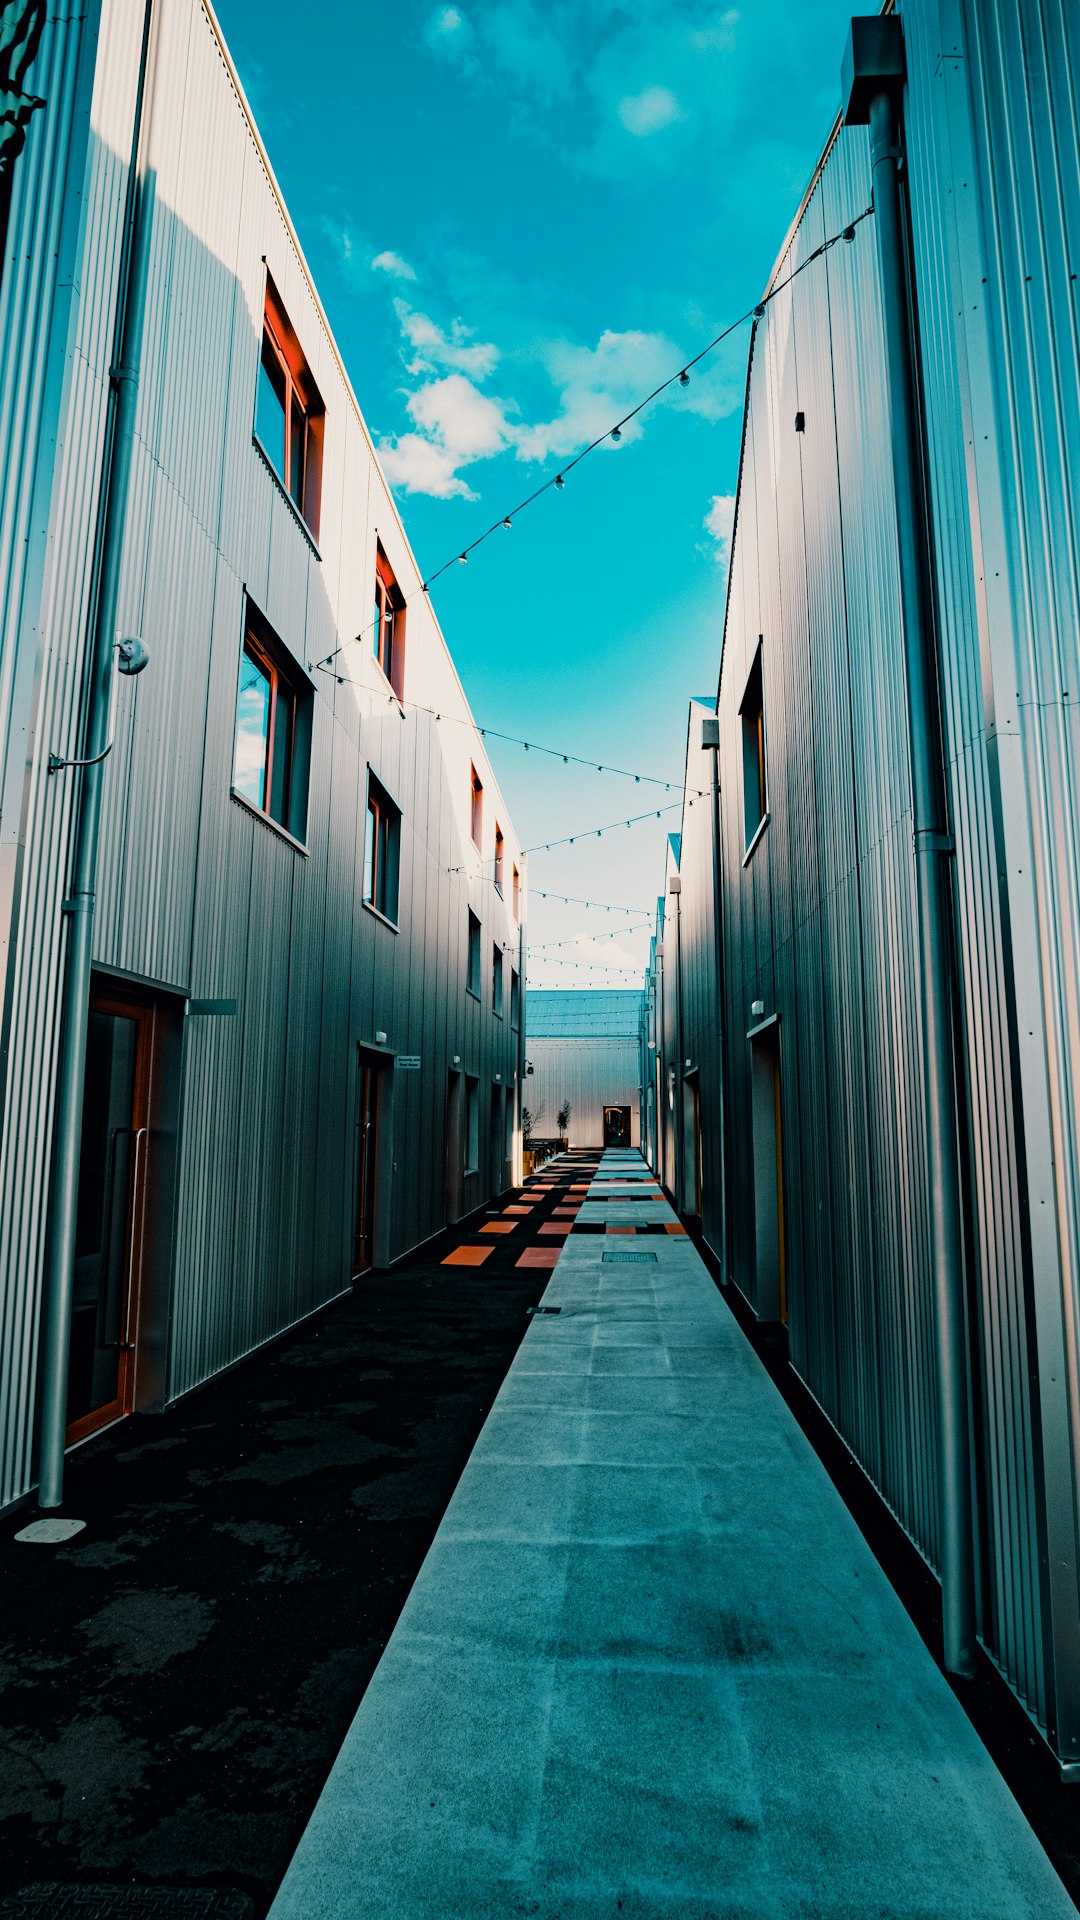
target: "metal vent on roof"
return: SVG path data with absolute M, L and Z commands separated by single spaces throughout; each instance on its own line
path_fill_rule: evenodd
M 657 1259 L 656 1253 L 649 1251 L 605 1251 L 602 1257 L 603 1263 L 624 1264 L 638 1264 L 655 1263 Z

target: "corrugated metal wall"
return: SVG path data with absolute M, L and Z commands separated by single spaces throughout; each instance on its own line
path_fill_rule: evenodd
M 381 1110 L 394 1160 L 381 1257 L 392 1260 L 440 1229 L 448 1214 L 447 1160 L 461 1162 L 463 1143 L 446 1140 L 450 1074 L 460 1071 L 481 1081 L 481 1171 L 458 1180 L 456 1206 L 470 1210 L 511 1179 L 501 1116 L 515 1109 L 519 1035 L 510 1018 L 510 972 L 520 964 L 520 929 L 494 881 L 494 822 L 504 830 L 506 862 L 525 866 L 489 765 L 211 14 L 193 0 L 157 0 L 159 78 L 150 103 L 149 161 L 154 199 L 149 295 L 120 610 L 121 630 L 144 635 L 152 661 L 139 680 L 120 683 L 117 744 L 108 766 L 95 962 L 183 997 L 236 1001 L 236 1014 L 186 1017 L 167 1394 L 182 1394 L 348 1285 L 355 1232 L 358 1046 L 378 1047 L 387 1064 Z M 44 681 L 12 1006 L 19 1053 L 8 1075 L 3 1199 L 5 1448 L 0 1467 L 0 1506 L 30 1485 L 34 1370 L 58 967 L 70 786 L 42 778 L 48 748 L 72 751 L 111 345 L 120 212 L 130 139 L 142 0 L 107 0 L 96 72 L 89 153 L 47 156 L 28 144 L 27 188 L 43 173 L 58 197 L 85 194 L 87 217 L 67 321 L 75 338 L 49 529 L 53 559 L 40 610 L 50 667 Z M 245 591 L 308 670 L 344 641 L 334 674 L 315 671 L 308 820 L 302 849 L 230 795 Z M 266 269 L 272 274 L 327 406 L 318 553 L 251 440 Z M 360 901 L 368 766 L 403 810 L 397 933 Z M 377 537 L 407 598 L 406 706 L 401 709 L 358 633 L 369 619 Z M 465 991 L 468 907 L 483 928 L 482 997 Z M 484 779 L 484 848 L 472 846 L 470 764 Z M 505 950 L 503 1008 L 492 1007 L 492 942 Z M 420 1071 L 394 1072 L 398 1054 L 421 1056 Z
M 912 0 L 902 8 L 908 63 L 905 115 L 955 872 L 958 991 L 968 1193 L 973 1415 L 984 1643 L 1067 1762 L 1080 1758 L 1080 1656 L 1076 1537 L 1078 1172 L 1074 1128 L 1080 1079 L 1080 816 L 1076 788 L 1080 675 L 1079 506 L 1080 358 L 1074 281 L 1080 268 L 1080 176 L 1075 75 L 1080 71 L 1080 14 L 1052 0 Z M 728 1247 L 718 1213 L 720 1100 L 710 835 L 687 808 L 680 851 L 684 1055 L 699 1063 L 703 1124 L 702 1226 L 736 1282 L 753 1298 L 754 1219 L 749 1030 L 755 1001 L 778 1018 L 790 1356 L 794 1365 L 931 1563 L 937 1555 L 937 1442 L 906 712 L 875 236 L 870 220 L 773 298 L 754 330 L 718 705 Z M 869 203 L 867 134 L 851 127 L 833 138 L 772 278 L 775 286 Z M 745 865 L 741 703 L 757 646 L 762 646 L 769 824 Z M 687 783 L 702 784 L 703 765 L 692 707 Z M 671 1015 L 660 1017 L 665 1070 L 676 1056 Z M 668 902 L 663 969 L 670 983 L 672 900 Z
M 631 1144 L 640 1145 L 640 1042 L 643 997 L 637 991 L 536 990 L 530 995 L 527 1022 L 527 1057 L 535 1072 L 525 1083 L 525 1102 L 533 1117 L 533 1132 L 539 1139 L 557 1135 L 557 1113 L 566 1100 L 573 1110 L 567 1137 L 573 1147 L 601 1147 L 604 1142 L 604 1106 L 628 1106 L 631 1111 Z

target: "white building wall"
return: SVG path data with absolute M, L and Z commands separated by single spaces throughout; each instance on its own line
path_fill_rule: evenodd
M 525 1082 L 525 1101 L 533 1117 L 533 1133 L 540 1138 L 553 1138 L 560 1132 L 555 1121 L 559 1109 L 568 1099 L 572 1109 L 567 1138 L 570 1146 L 581 1148 L 601 1147 L 604 1143 L 604 1106 L 621 1106 L 630 1108 L 632 1145 L 640 1145 L 640 1074 L 638 1041 L 618 1038 L 591 1039 L 580 1037 L 529 1039 L 528 1048 L 534 1075 Z
M 379 1053 L 384 1165 L 376 1264 L 386 1265 L 510 1182 L 515 1164 L 520 1036 L 510 1020 L 510 968 L 520 965 L 521 937 L 508 894 L 511 862 L 525 869 L 509 818 L 215 20 L 199 0 L 154 0 L 156 53 L 146 109 L 153 240 L 118 625 L 150 646 L 146 673 L 120 684 L 115 747 L 107 765 L 95 953 L 99 973 L 142 983 L 184 1018 L 170 1259 L 154 1279 L 157 1398 L 182 1394 L 349 1285 L 355 1229 L 358 1047 Z M 22 620 L 6 637 L 4 793 L 23 839 L 5 844 L 0 1272 L 0 1508 L 34 1482 L 36 1364 L 70 827 L 76 775 L 46 777 L 49 750 L 75 754 L 113 345 L 121 220 L 131 142 L 143 0 L 106 0 L 64 27 L 59 6 L 43 45 L 58 71 L 17 167 L 3 296 L 19 288 L 12 247 L 27 248 L 45 278 L 57 251 L 53 207 L 80 205 L 85 216 L 47 290 L 52 343 L 62 362 L 49 387 L 10 332 L 0 340 L 0 370 L 52 408 L 51 467 L 37 477 L 41 571 L 32 579 L 14 542 L 0 546 L 0 586 L 17 578 Z M 249 811 L 230 792 L 244 595 L 249 594 L 313 686 L 310 794 L 301 846 Z M 321 520 L 317 547 L 251 439 L 266 272 L 271 273 L 326 404 Z M 403 810 L 398 930 L 361 904 L 363 830 L 369 767 Z M 378 537 L 408 601 L 405 704 L 398 703 L 359 633 L 370 620 Z M 463 1173 L 460 1076 L 478 1079 L 481 1138 L 478 1171 Z M 465 991 L 468 908 L 482 921 L 481 995 Z M 484 845 L 472 846 L 469 766 L 484 780 Z M 493 884 L 494 821 L 505 833 L 507 898 Z M 492 1008 L 492 943 L 505 950 L 502 1015 Z M 213 1017 L 188 1010 L 207 999 L 236 1007 Z M 399 1055 L 420 1056 L 419 1071 L 394 1070 Z M 73 99 L 84 113 L 82 140 L 72 134 Z M 341 646 L 331 673 L 315 664 Z

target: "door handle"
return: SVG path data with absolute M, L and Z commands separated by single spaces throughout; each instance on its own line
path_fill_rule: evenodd
M 126 1297 L 124 1337 L 120 1344 L 121 1351 L 132 1351 L 135 1345 L 132 1335 L 132 1317 L 137 1265 L 141 1265 L 141 1252 L 143 1212 L 140 1205 L 139 1183 L 140 1163 L 140 1150 L 148 1137 L 148 1127 L 142 1126 L 133 1131 L 133 1162 L 131 1188 L 131 1213 L 129 1227 L 129 1255 Z M 138 1250 L 136 1246 L 136 1225 L 137 1221 L 140 1229 Z

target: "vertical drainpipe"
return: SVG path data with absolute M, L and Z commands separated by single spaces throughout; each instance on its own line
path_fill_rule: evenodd
M 726 1130 L 726 1041 L 725 1018 L 723 904 L 722 894 L 719 735 L 719 700 L 716 714 L 703 719 L 702 747 L 713 752 L 712 817 L 714 917 L 714 942 L 716 969 L 716 1007 L 719 1059 L 719 1083 L 716 1088 L 716 1123 L 719 1139 L 720 1220 L 720 1259 L 722 1284 L 727 1284 L 729 1277 L 727 1234 L 728 1207 L 727 1201 Z
M 152 0 L 146 0 L 124 219 L 97 552 L 93 583 L 82 748 L 87 764 L 72 776 L 79 779 L 70 892 L 62 907 L 69 922 L 61 994 L 61 1034 L 57 1081 L 57 1109 L 42 1308 L 42 1406 L 40 1436 L 39 1505 L 49 1510 L 62 1503 L 73 1272 L 98 855 L 121 568 L 132 457 L 140 355 L 146 299 L 153 194 L 147 175 L 144 108 L 152 87 Z
M 677 1055 L 675 1085 L 675 1123 L 673 1127 L 673 1189 L 679 1212 L 686 1212 L 685 1195 L 686 1124 L 684 1105 L 684 1048 L 683 987 L 681 963 L 681 876 L 673 875 L 668 889 L 675 901 L 676 961 L 676 1035 Z
M 517 1060 L 517 1107 L 512 1184 L 520 1185 L 524 1179 L 523 1152 L 522 1113 L 525 1103 L 526 1023 L 525 933 L 526 909 L 521 906 L 525 890 L 524 885 L 519 884 L 519 953 L 518 957 L 519 1005 Z M 525 878 L 525 856 L 519 852 L 523 882 Z
M 843 68 L 844 124 L 868 124 L 889 402 L 908 710 L 923 1039 L 924 1101 L 934 1296 L 940 1444 L 941 1570 L 945 1667 L 957 1676 L 973 1673 L 976 1641 L 964 1253 L 959 1160 L 958 1096 L 953 1049 L 952 850 L 945 777 L 932 576 L 905 217 L 902 199 L 899 102 L 904 84 L 904 42 L 898 15 L 854 19 Z

